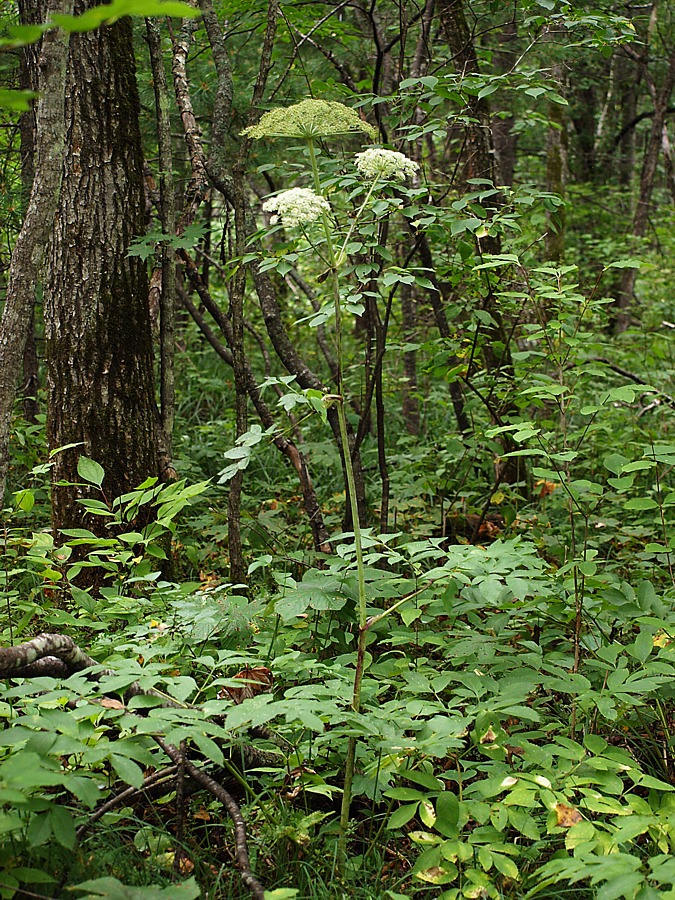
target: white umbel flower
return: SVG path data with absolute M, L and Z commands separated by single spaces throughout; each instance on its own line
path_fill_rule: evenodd
M 408 158 L 403 153 L 380 148 L 370 148 L 355 156 L 355 164 L 360 174 L 368 180 L 383 179 L 390 179 L 403 180 L 416 174 L 419 168 L 418 164 Z
M 266 201 L 263 205 L 263 210 L 278 213 L 271 220 L 273 224 L 280 219 L 285 226 L 292 227 L 307 225 L 319 219 L 323 213 L 330 213 L 330 205 L 326 199 L 307 188 L 294 188 L 282 192 Z

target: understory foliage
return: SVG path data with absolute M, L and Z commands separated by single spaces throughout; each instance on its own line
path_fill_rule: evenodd
M 554 110 L 580 98 L 538 58 L 497 75 L 428 63 L 391 87 L 339 82 L 323 68 L 358 42 L 344 18 L 336 17 L 309 74 L 285 76 L 254 116 L 243 118 L 245 77 L 236 78 L 229 151 L 244 145 L 234 188 L 223 175 L 203 217 L 170 235 L 155 221 L 128 248 L 156 273 L 163 253 L 184 266 L 176 328 L 176 395 L 171 478 L 152 477 L 119 498 L 106 494 L 106 467 L 78 446 L 81 528 L 60 528 L 52 521 L 50 472 L 63 448 L 48 449 L 44 414 L 27 423 L 17 403 L 0 546 L 0 897 L 235 898 L 257 895 L 244 876 L 254 872 L 267 900 L 461 898 L 675 898 L 675 433 L 673 427 L 673 213 L 665 201 L 670 170 L 657 185 L 652 236 L 619 233 L 618 211 L 629 208 L 638 184 L 571 179 L 563 199 L 540 149 L 559 127 Z M 521 3 L 520 28 L 546 43 L 554 24 L 575 52 L 599 66 L 636 40 L 634 24 L 607 4 L 602 13 L 553 2 Z M 490 97 L 525 145 L 511 184 L 473 173 L 465 153 L 482 129 L 480 101 Z M 50 652 L 43 671 L 9 670 L 10 650 L 39 635 L 62 635 L 87 656 L 62 672 Z M 227 32 L 232 59 L 250 73 L 251 12 L 232 2 Z M 210 85 L 199 32 L 194 53 L 194 104 L 206 106 Z M 325 536 L 308 513 L 309 489 L 289 463 L 288 441 L 306 462 Z M 639 305 L 619 305 L 621 279 L 638 270 Z M 308 41 L 312 15 L 300 4 L 287 28 Z M 281 329 L 302 364 L 294 370 L 275 342 Z M 276 64 L 298 51 L 288 35 L 278 39 Z M 250 873 L 242 861 L 237 810 L 245 820 Z M 565 237 L 561 255 L 545 243 L 551 232 Z M 234 806 L 194 775 L 196 770 L 223 790 Z M 499 50 L 485 39 L 484 66 Z M 242 337 L 230 345 L 227 315 Z M 655 44 L 665 56 L 666 26 Z

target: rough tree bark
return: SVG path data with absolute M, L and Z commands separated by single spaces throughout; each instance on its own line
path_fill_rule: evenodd
M 23 378 L 21 388 L 25 420 L 32 424 L 36 424 L 39 411 L 37 396 L 39 385 L 39 363 L 35 331 L 35 317 L 33 313 L 30 321 L 23 356 Z M 36 105 L 32 104 L 29 110 L 21 114 L 19 122 L 21 146 L 21 169 L 23 212 L 28 207 L 34 176 L 36 133 Z M 40 90 L 39 79 L 39 59 L 43 44 L 39 41 L 22 48 L 19 69 L 19 87 L 23 90 L 29 90 L 38 94 Z M 47 16 L 47 3 L 43 0 L 19 0 L 19 17 L 22 24 L 39 24 L 45 21 Z
M 505 108 L 500 110 L 492 118 L 492 135 L 496 158 L 500 185 L 512 186 L 514 181 L 517 135 L 512 132 L 515 118 L 511 110 Z M 516 61 L 517 24 L 515 20 L 506 23 L 498 36 L 498 44 L 493 56 L 493 65 L 496 72 L 501 75 L 506 75 L 510 70 Z
M 567 176 L 567 116 L 565 107 L 551 100 L 548 104 L 547 152 L 546 159 L 546 184 L 547 190 L 564 198 Z M 547 211 L 547 222 L 548 226 L 545 238 L 546 257 L 555 263 L 562 262 L 565 251 L 565 207 L 561 206 L 555 212 Z M 562 64 L 557 60 L 550 66 L 550 74 L 561 93 L 564 89 L 565 72 Z M 548 29 L 546 36 L 550 45 L 564 37 L 566 32 L 563 28 L 558 31 Z
M 44 249 L 48 242 L 61 187 L 63 150 L 65 136 L 64 107 L 68 38 L 58 31 L 51 31 L 44 34 L 38 65 L 38 82 L 40 93 L 37 108 L 35 138 L 35 175 L 23 225 L 12 254 L 7 292 L 0 328 L 0 505 L 4 496 L 9 460 L 9 447 L 12 411 L 27 338 L 31 326 L 36 286 L 41 282 Z M 71 0 L 56 0 L 48 6 L 48 12 L 71 12 Z
M 81 453 L 96 460 L 105 468 L 104 491 L 108 502 L 159 472 L 156 440 L 160 425 L 154 397 L 152 348 L 145 263 L 127 255 L 130 242 L 145 232 L 143 176 L 139 111 L 130 19 L 122 19 L 113 25 L 72 37 L 67 80 L 66 110 L 67 140 L 63 157 L 63 184 L 59 206 L 53 224 L 49 273 L 46 284 L 44 305 L 49 409 L 48 436 L 50 450 L 72 443 L 81 444 L 54 456 L 53 524 L 56 529 L 82 525 L 82 511 L 77 502 L 85 488 L 58 482 L 78 482 L 77 461 Z M 106 524 L 99 518 L 87 520 L 87 527 L 100 533 Z M 75 8 L 78 13 L 95 4 L 79 0 Z

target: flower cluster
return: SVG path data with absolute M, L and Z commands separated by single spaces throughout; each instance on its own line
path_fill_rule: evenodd
M 290 227 L 302 226 L 318 220 L 324 213 L 330 213 L 330 205 L 326 199 L 307 188 L 294 188 L 282 192 L 266 201 L 263 205 L 263 211 L 278 213 L 270 219 L 273 224 L 280 219 L 285 226 Z
M 254 139 L 283 137 L 287 138 L 314 139 L 322 137 L 360 132 L 367 134 L 372 139 L 377 139 L 377 130 L 362 120 L 356 111 L 338 102 L 310 99 L 285 108 L 277 108 L 265 113 L 257 124 L 244 129 L 243 133 Z
M 355 156 L 355 164 L 360 174 L 365 178 L 370 180 L 381 179 L 392 179 L 401 180 L 415 175 L 419 168 L 418 164 L 408 158 L 403 153 L 379 148 L 370 148 Z

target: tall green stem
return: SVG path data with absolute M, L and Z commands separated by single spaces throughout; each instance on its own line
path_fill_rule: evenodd
M 357 568 L 358 590 L 358 635 L 357 654 L 352 697 L 352 710 L 357 714 L 361 707 L 361 688 L 365 664 L 365 655 L 367 631 L 367 603 L 365 583 L 365 571 L 359 514 L 351 450 L 349 443 L 343 391 L 343 361 L 341 309 L 338 268 L 344 260 L 347 243 L 354 227 L 353 223 L 339 253 L 336 256 L 331 221 L 326 213 L 322 217 L 326 242 L 327 258 L 330 266 L 334 303 L 337 370 L 335 397 L 346 480 L 346 492 L 351 512 Z M 340 818 L 338 846 L 338 864 L 341 871 L 345 868 L 347 839 L 356 751 L 356 737 L 350 737 L 348 743 Z M 313 142 L 309 140 L 308 147 L 315 189 L 320 195 L 321 189 L 316 153 Z M 373 183 L 357 215 L 357 219 L 365 207 L 374 188 Z

